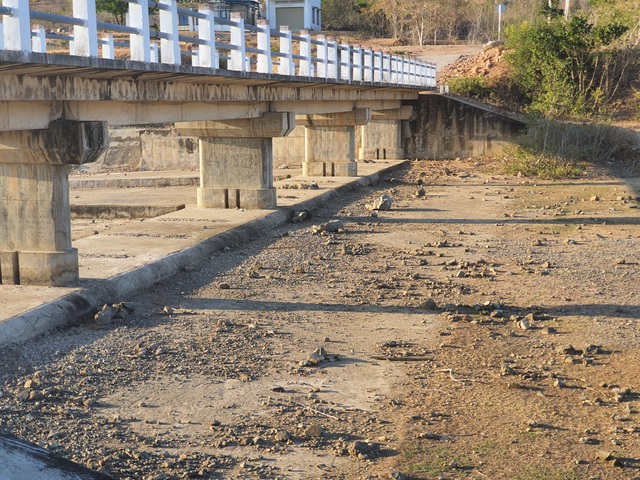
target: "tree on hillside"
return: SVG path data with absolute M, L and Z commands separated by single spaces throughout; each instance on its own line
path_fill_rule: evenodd
M 113 15 L 115 20 L 118 25 L 124 25 L 126 21 L 126 16 L 128 9 L 129 4 L 120 0 L 96 0 L 96 10 L 99 12 L 104 12 L 109 13 Z

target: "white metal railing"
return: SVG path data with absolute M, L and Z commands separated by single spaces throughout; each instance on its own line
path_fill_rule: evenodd
M 129 3 L 128 26 L 97 21 L 95 0 L 73 0 L 73 16 L 65 16 L 30 10 L 29 0 L 3 0 L 0 12 L 2 19 L 0 26 L 0 50 L 46 53 L 51 43 L 67 44 L 69 55 L 112 59 L 116 58 L 116 46 L 126 52 L 117 56 L 139 62 L 183 65 L 184 58 L 194 66 L 215 70 L 223 68 L 233 71 L 316 78 L 343 83 L 372 83 L 431 88 L 437 86 L 435 65 L 403 56 L 395 56 L 355 45 L 339 44 L 333 39 L 320 34 L 314 40 L 305 29 L 295 36 L 287 26 L 271 32 L 267 20 L 259 20 L 257 26 L 246 25 L 241 15 L 232 13 L 229 20 L 215 17 L 209 4 L 201 5 L 197 11 L 179 8 L 176 0 L 121 0 Z M 198 35 L 193 37 L 179 34 L 178 15 L 191 16 L 198 25 Z M 216 40 L 216 25 L 228 26 L 228 43 Z M 47 22 L 67 27 L 48 31 L 36 22 Z M 150 23 L 149 7 L 158 11 L 158 27 Z M 114 34 L 129 34 L 128 42 L 116 38 Z M 272 36 L 277 44 L 272 47 Z

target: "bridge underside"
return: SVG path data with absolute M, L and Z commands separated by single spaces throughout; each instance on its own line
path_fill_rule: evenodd
M 352 176 L 357 174 L 355 134 L 361 132 L 359 158 L 402 158 L 403 150 L 400 141 L 400 122 L 411 117 L 411 108 L 402 105 L 418 97 L 419 89 L 370 83 L 318 82 L 317 78 L 296 77 L 223 71 L 211 76 L 211 70 L 191 67 L 42 54 L 0 51 L 0 226 L 0 284 L 69 285 L 78 279 L 78 256 L 71 243 L 68 184 L 69 165 L 93 162 L 108 146 L 107 125 L 143 125 L 175 123 L 179 132 L 199 138 L 201 183 L 197 193 L 198 205 L 205 208 L 271 208 L 277 206 L 273 182 L 272 142 L 275 137 L 284 142 L 296 125 L 304 126 L 304 172 L 311 176 Z

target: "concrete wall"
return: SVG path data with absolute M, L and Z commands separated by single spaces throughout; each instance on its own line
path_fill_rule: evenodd
M 402 143 L 409 158 L 449 159 L 498 154 L 505 145 L 510 143 L 514 135 L 525 130 L 526 126 L 523 122 L 455 97 L 433 94 L 420 94 L 419 99 L 411 103 L 414 107 L 414 120 L 403 122 Z
M 101 156 L 97 162 L 88 165 L 92 171 L 125 170 L 197 170 L 199 167 L 198 138 L 184 137 L 178 134 L 172 126 L 157 126 L 152 128 L 109 127 L 110 141 L 108 150 Z
M 130 170 L 134 171 L 147 170 L 199 170 L 199 151 L 198 138 L 182 136 L 170 126 L 141 129 L 128 127 L 109 127 L 110 143 L 108 150 L 95 163 L 86 165 L 90 170 L 96 172 L 112 170 Z M 292 167 L 300 167 L 304 161 L 304 126 L 299 126 L 286 138 L 274 137 L 273 142 L 273 162 L 275 168 L 285 165 Z
M 300 167 L 305 159 L 305 126 L 301 125 L 295 127 L 293 131 L 286 137 L 273 137 L 273 163 L 275 168 L 285 165 L 289 167 Z

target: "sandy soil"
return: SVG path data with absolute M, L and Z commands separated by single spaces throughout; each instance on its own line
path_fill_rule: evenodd
M 129 299 L 121 317 L 75 326 L 0 353 L 0 420 L 3 428 L 67 457 L 118 478 L 412 479 L 640 479 L 640 357 L 638 346 L 640 259 L 639 178 L 621 179 L 600 175 L 574 181 L 542 182 L 496 174 L 496 164 L 419 161 L 381 182 L 312 214 L 311 220 L 265 232 L 262 239 L 218 254 L 169 281 Z M 392 210 L 373 213 L 366 205 L 384 193 L 393 198 Z M 323 232 L 321 226 L 337 218 L 344 223 L 337 233 Z

